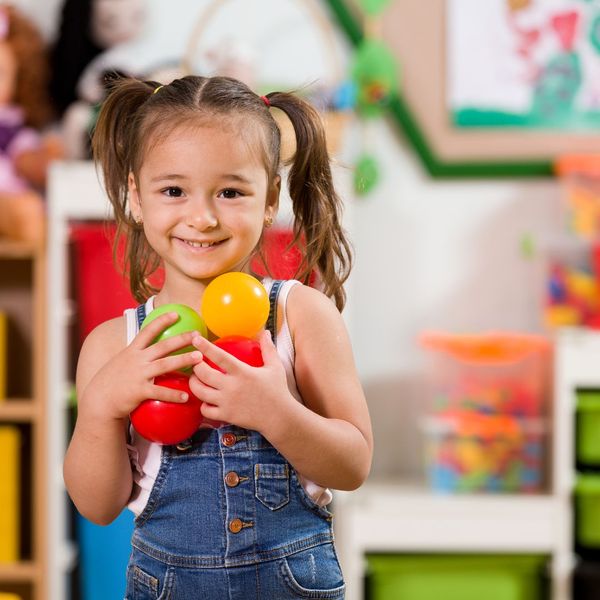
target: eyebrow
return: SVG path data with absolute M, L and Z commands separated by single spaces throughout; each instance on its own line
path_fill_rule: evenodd
M 155 183 L 168 180 L 170 181 L 174 180 L 177 181 L 186 179 L 186 176 L 177 174 L 161 174 L 151 179 L 151 183 Z M 251 184 L 253 182 L 242 175 L 234 173 L 229 173 L 221 176 L 220 178 L 225 180 L 229 180 L 241 183 L 247 184 Z

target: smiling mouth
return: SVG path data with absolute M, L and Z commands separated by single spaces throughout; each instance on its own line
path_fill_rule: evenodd
M 182 239 L 183 238 L 179 238 L 181 242 L 193 248 L 210 248 L 221 244 L 226 240 L 222 240 L 211 242 L 200 242 Z

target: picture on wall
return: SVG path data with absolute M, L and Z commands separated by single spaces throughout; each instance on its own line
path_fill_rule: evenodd
M 447 102 L 450 112 L 452 125 L 458 128 L 522 128 L 593 132 L 600 130 L 600 0 L 447 0 Z

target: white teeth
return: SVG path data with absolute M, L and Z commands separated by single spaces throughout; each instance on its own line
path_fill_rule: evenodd
M 207 248 L 212 246 L 216 244 L 216 242 L 209 243 L 209 242 L 204 243 L 184 240 L 186 244 L 187 244 L 193 247 L 200 248 Z

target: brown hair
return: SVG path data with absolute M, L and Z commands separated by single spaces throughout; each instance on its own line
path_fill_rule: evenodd
M 126 237 L 125 258 L 132 292 L 137 301 L 142 301 L 156 291 L 147 280 L 160 264 L 160 259 L 148 245 L 142 229 L 127 211 L 128 191 L 127 182 L 130 171 L 137 178 L 147 146 L 182 123 L 208 117 L 242 118 L 245 125 L 252 122 L 262 133 L 262 154 L 269 181 L 273 182 L 279 173 L 281 136 L 279 127 L 262 99 L 241 82 L 227 77 L 212 77 L 186 76 L 162 87 L 156 82 L 125 79 L 116 82 L 101 109 L 92 142 L 94 157 L 101 167 L 108 196 L 114 209 L 118 226 L 115 247 L 122 235 Z M 275 92 L 268 94 L 269 104 L 285 112 L 294 127 L 297 151 L 291 161 L 288 183 L 294 214 L 294 243 L 300 247 L 304 257 L 295 277 L 308 285 L 312 273 L 317 272 L 325 295 L 333 298 L 340 311 L 345 303 L 344 283 L 348 277 L 352 261 L 350 245 L 341 226 L 341 201 L 334 189 L 322 122 L 319 115 L 311 105 L 291 93 Z
M 17 69 L 13 103 L 23 108 L 26 124 L 39 128 L 48 123 L 52 116 L 50 103 L 47 92 L 49 74 L 47 49 L 41 34 L 33 23 L 20 12 L 12 6 L 1 4 L 0 10 L 5 12 L 8 17 L 9 26 L 7 34 L 3 41 L 10 46 L 16 57 Z

